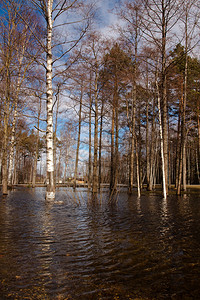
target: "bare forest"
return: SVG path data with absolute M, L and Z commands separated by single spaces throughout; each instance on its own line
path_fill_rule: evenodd
M 46 198 L 55 198 L 56 186 L 63 185 L 76 187 L 83 185 L 89 188 L 93 194 L 97 194 L 102 186 L 108 186 L 112 195 L 122 186 L 130 193 L 137 192 L 139 197 L 142 190 L 153 191 L 157 185 L 162 186 L 164 199 L 172 189 L 178 194 L 186 190 L 187 185 L 200 185 L 200 58 L 199 53 L 200 27 L 200 11 L 199 2 L 194 0 L 135 0 L 116 2 L 112 12 L 116 22 L 107 29 L 106 34 L 102 28 L 98 5 L 91 1 L 51 0 L 0 0 L 0 138 L 0 180 L 4 195 L 14 185 L 25 184 L 31 187 L 46 185 Z

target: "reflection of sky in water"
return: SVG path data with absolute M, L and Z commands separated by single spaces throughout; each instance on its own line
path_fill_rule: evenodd
M 108 203 L 110 197 L 105 193 L 99 196 L 100 202 L 95 204 L 88 200 L 89 195 L 86 189 L 78 189 L 75 195 L 72 190 L 62 188 L 56 191 L 56 201 L 48 202 L 44 200 L 45 190 L 36 188 L 34 192 L 13 192 L 11 197 L 0 201 L 0 282 L 5 281 L 4 295 L 0 290 L 0 299 L 6 299 L 8 291 L 12 291 L 13 299 L 31 299 L 30 294 L 26 294 L 23 285 L 32 291 L 34 287 L 43 287 L 46 294 L 42 299 L 83 299 L 114 299 L 118 297 L 122 299 L 136 298 L 139 294 L 141 299 L 149 298 L 153 299 L 157 298 L 162 299 L 163 295 L 170 300 L 172 295 L 190 296 L 199 291 L 199 282 L 196 275 L 200 273 L 199 259 L 200 255 L 200 227 L 199 220 L 200 202 L 191 196 L 178 198 L 170 195 L 165 201 L 160 195 L 143 195 L 139 200 L 136 194 L 128 197 L 126 193 L 119 194 L 116 203 Z M 40 299 L 35 295 L 33 299 Z M 192 281 L 192 285 L 187 283 Z

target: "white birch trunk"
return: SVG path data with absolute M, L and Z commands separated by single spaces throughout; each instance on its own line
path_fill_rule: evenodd
M 166 185 L 166 179 L 165 175 L 166 175 L 165 169 L 164 152 L 163 134 L 162 124 L 161 115 L 160 96 L 158 82 L 158 77 L 156 73 L 156 81 L 157 95 L 158 105 L 159 121 L 160 136 L 161 150 L 162 169 L 163 181 L 163 195 L 165 200 L 167 198 Z
M 46 160 L 47 176 L 47 180 L 46 199 L 54 199 L 55 197 L 54 171 L 54 167 L 53 146 L 53 100 L 52 77 L 52 29 L 53 25 L 52 18 L 52 10 L 53 0 L 48 0 L 47 5 L 47 37 L 46 52 L 47 50 L 46 59 L 46 91 L 47 99 L 46 103 L 47 115 L 46 141 L 46 145 L 47 155 Z

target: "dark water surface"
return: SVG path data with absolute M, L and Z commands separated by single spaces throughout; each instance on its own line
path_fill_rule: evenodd
M 0 299 L 124 299 L 200 299 L 200 193 L 195 192 L 179 197 L 171 195 L 165 201 L 159 194 L 143 195 L 140 200 L 135 196 L 130 197 L 125 193 L 119 194 L 116 204 L 108 203 L 106 193 L 102 194 L 99 200 L 99 204 L 91 204 L 86 190 L 80 188 L 77 195 L 64 188 L 57 191 L 55 202 L 44 201 L 45 191 L 42 187 L 34 190 L 14 190 L 6 198 L 0 197 Z

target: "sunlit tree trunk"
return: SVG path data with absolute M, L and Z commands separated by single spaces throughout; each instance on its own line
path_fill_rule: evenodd
M 156 80 L 157 98 L 158 104 L 159 122 L 160 138 L 161 152 L 162 168 L 163 186 L 163 195 L 165 200 L 167 198 L 166 183 L 166 177 L 165 166 L 166 168 L 164 157 L 164 150 L 163 133 L 162 123 L 161 114 L 160 96 L 158 81 L 158 76 L 156 73 Z
M 95 118 L 94 135 L 94 153 L 93 170 L 93 181 L 92 190 L 93 194 L 96 194 L 98 190 L 98 171 L 97 167 L 98 149 L 98 96 L 97 91 L 98 93 L 97 85 L 98 75 L 97 70 L 96 68 L 95 77 Z
M 162 82 L 161 86 L 162 114 L 162 127 L 163 135 L 162 133 L 163 138 L 163 142 L 164 162 L 164 168 L 165 174 L 164 178 L 165 184 L 165 192 L 163 193 L 168 193 L 168 128 L 167 123 L 168 125 L 167 118 L 167 93 L 166 80 L 167 82 L 166 73 L 166 33 L 167 35 L 166 28 L 166 11 L 165 2 L 166 1 L 162 0 Z M 166 198 L 165 194 L 163 198 Z
M 8 118 L 7 113 L 8 112 L 4 111 L 4 129 L 3 134 L 4 132 L 3 139 L 2 156 L 2 191 L 4 195 L 8 194 L 8 188 L 7 190 L 8 182 L 7 165 L 7 160 L 8 154 L 7 154 L 8 136 Z
M 46 156 L 47 154 L 46 162 L 47 180 L 46 199 L 54 199 L 55 197 L 55 191 L 54 172 L 54 168 L 53 145 L 53 100 L 52 77 L 52 29 L 53 25 L 52 18 L 52 10 L 53 0 L 48 0 L 47 3 L 46 9 L 47 9 L 46 15 L 47 29 L 46 52 L 46 91 L 47 99 L 46 103 L 47 117 L 46 140 Z
M 78 135 L 77 143 L 76 154 L 75 166 L 74 177 L 74 189 L 76 186 L 77 175 L 78 169 L 79 154 L 80 142 L 81 130 L 82 114 L 82 103 L 83 91 L 83 87 L 81 82 L 81 91 L 79 107 L 79 118 Z
M 17 113 L 17 103 L 15 103 L 15 106 L 13 120 L 12 124 L 11 141 L 10 152 L 9 156 L 9 160 L 8 177 L 8 185 L 12 185 L 13 179 L 12 181 L 13 170 L 14 154 L 15 137 L 15 132 Z

